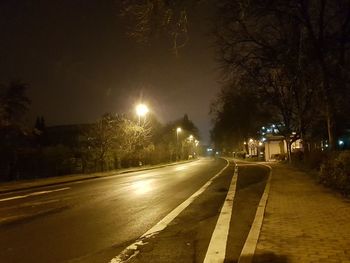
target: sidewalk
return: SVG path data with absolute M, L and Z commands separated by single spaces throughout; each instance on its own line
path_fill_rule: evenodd
M 289 263 L 320 262 L 335 262 L 350 263 L 350 201 L 344 199 L 331 191 L 318 184 L 309 175 L 290 167 L 280 164 L 274 164 L 273 166 L 270 192 L 260 235 L 254 258 L 254 263 L 268 262 Z
M 0 194 L 8 193 L 10 192 L 23 190 L 40 187 L 57 185 L 71 182 L 80 181 L 98 178 L 111 176 L 123 174 L 140 171 L 148 170 L 181 164 L 195 161 L 197 160 L 186 160 L 188 161 L 183 161 L 171 163 L 156 165 L 151 165 L 115 170 L 105 172 L 86 174 L 81 174 L 65 175 L 53 177 L 33 179 L 24 180 L 0 183 Z

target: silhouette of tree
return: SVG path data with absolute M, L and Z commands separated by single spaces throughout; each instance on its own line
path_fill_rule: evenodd
M 211 131 L 211 138 L 218 150 L 230 149 L 241 150 L 243 146 L 243 142 L 247 142 L 250 137 L 256 137 L 258 131 L 263 124 L 271 120 L 271 116 L 270 109 L 261 100 L 258 93 L 251 89 L 239 86 L 241 84 L 237 83 L 228 86 L 222 90 L 215 102 L 212 103 L 210 112 L 212 119 L 213 127 Z
M 0 126 L 10 126 L 14 125 L 15 126 L 20 124 L 24 115 L 27 111 L 30 105 L 30 101 L 26 95 L 26 91 L 29 86 L 19 81 L 14 81 L 7 85 L 0 85 Z
M 25 93 L 28 86 L 20 82 L 14 81 L 7 85 L 0 85 L 0 153 L 2 161 L 0 167 L 2 174 L 4 174 L 6 179 L 18 179 L 19 174 L 18 167 L 18 149 L 26 144 L 26 137 L 21 126 L 22 120 L 30 104 L 30 102 Z
M 158 41 L 163 37 L 169 40 L 172 46 L 173 51 L 177 55 L 179 49 L 185 46 L 188 41 L 188 14 L 192 9 L 200 0 L 177 0 L 173 1 L 161 0 L 144 0 L 140 1 L 134 0 L 123 0 L 121 3 L 121 14 L 129 23 L 129 28 L 128 35 L 135 39 L 137 41 L 143 43 L 149 43 L 156 39 Z
M 286 102 L 284 109 L 279 111 L 287 123 L 298 122 L 298 131 L 303 138 L 312 114 L 322 115 L 327 123 L 328 136 L 329 144 L 335 149 L 335 132 L 337 115 L 339 110 L 344 109 L 344 99 L 349 92 L 349 74 L 348 55 L 350 40 L 347 36 L 350 31 L 350 4 L 344 0 L 331 1 L 327 0 L 313 1 L 306 0 L 290 1 L 279 0 L 267 1 L 230 1 L 222 0 L 215 32 L 217 46 L 224 71 L 231 76 L 240 78 L 242 72 L 250 74 L 252 79 L 257 79 L 257 85 L 272 90 L 279 91 L 276 98 L 277 102 Z M 315 110 L 310 114 L 310 108 L 315 108 Z M 283 97 L 288 100 L 278 99 Z

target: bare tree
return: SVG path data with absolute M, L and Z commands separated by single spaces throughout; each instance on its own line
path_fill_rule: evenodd
M 119 161 L 121 157 L 132 154 L 136 156 L 140 150 L 147 147 L 150 142 L 151 134 L 151 125 L 146 121 L 139 125 L 134 121 L 129 119 L 122 115 L 118 115 L 114 116 L 110 114 L 105 114 L 102 118 L 93 125 L 87 135 L 88 146 L 93 153 L 95 162 L 99 164 L 101 171 L 105 170 L 105 165 L 108 161 L 113 159 L 113 155 L 116 154 Z
M 177 56 L 178 50 L 184 47 L 188 41 L 189 37 L 188 32 L 188 13 L 200 0 L 177 0 L 173 1 L 159 0 L 145 0 L 141 1 L 133 0 L 123 0 L 121 6 L 121 15 L 129 21 L 129 28 L 128 35 L 135 39 L 137 41 L 143 43 L 149 43 L 156 39 L 158 40 L 164 36 L 172 46 L 172 50 Z

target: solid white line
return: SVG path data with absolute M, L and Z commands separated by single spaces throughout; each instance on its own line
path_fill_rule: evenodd
M 212 183 L 229 165 L 229 161 L 225 159 L 227 163 L 225 167 L 222 169 L 215 175 L 205 184 L 198 190 L 182 203 L 173 210 L 171 212 L 155 225 L 140 237 L 132 244 L 125 249 L 116 257 L 111 260 L 110 263 L 118 263 L 125 262 L 135 256 L 139 253 L 138 247 L 146 244 L 143 240 L 157 234 L 168 226 L 168 224 L 172 221 L 201 194 L 209 187 Z
M 216 225 L 210 241 L 206 255 L 204 261 L 204 263 L 224 262 L 225 258 L 227 241 L 229 233 L 234 198 L 235 196 L 238 171 L 237 166 L 236 165 L 234 174 L 227 194 Z
M 270 168 L 270 172 L 269 177 L 262 196 L 259 203 L 254 220 L 241 253 L 239 258 L 238 263 L 250 263 L 252 262 L 259 237 L 264 217 L 264 214 L 266 206 L 269 193 L 272 173 L 272 169 L 270 166 L 261 164 L 260 165 Z
M 12 200 L 25 198 L 27 197 L 41 195 L 50 193 L 60 191 L 67 190 L 71 188 L 69 187 L 65 187 L 67 188 L 62 188 L 53 190 L 43 191 L 36 192 L 25 195 L 16 196 L 2 199 L 0 199 L 0 202 L 8 201 Z

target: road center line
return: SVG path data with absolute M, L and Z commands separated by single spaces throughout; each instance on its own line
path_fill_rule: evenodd
M 218 220 L 211 238 L 205 258 L 204 263 L 224 262 L 225 258 L 227 241 L 228 237 L 231 219 L 234 198 L 235 196 L 237 179 L 238 173 L 238 169 L 237 165 L 236 165 L 234 174 L 227 194 L 219 216 Z
M 151 237 L 157 234 L 161 231 L 165 229 L 171 221 L 172 221 L 186 208 L 200 195 L 209 187 L 212 183 L 229 165 L 229 161 L 225 159 L 227 163 L 226 166 L 217 173 L 198 190 L 182 203 L 173 210 L 160 221 L 145 233 L 141 236 L 133 243 L 126 248 L 116 257 L 111 260 L 110 263 L 118 263 L 125 262 L 135 256 L 139 253 L 138 248 L 140 246 L 145 245 L 144 239 Z
M 27 197 L 41 195 L 50 193 L 55 192 L 62 191 L 70 189 L 70 187 L 65 187 L 67 188 L 62 188 L 53 190 L 43 191 L 36 192 L 25 195 L 21 195 L 7 198 L 1 199 L 0 198 L 0 202 L 8 201 L 12 200 L 25 198 Z

